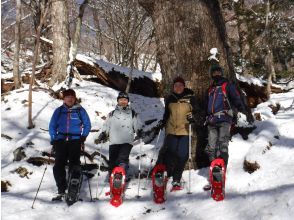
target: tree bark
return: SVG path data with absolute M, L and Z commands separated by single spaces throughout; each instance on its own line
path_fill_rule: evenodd
M 80 39 L 81 31 L 82 21 L 85 9 L 88 3 L 88 0 L 84 0 L 84 2 L 80 5 L 78 19 L 77 17 L 76 27 L 73 40 L 72 43 L 70 53 L 70 63 L 71 63 L 75 60 L 77 53 L 78 46 Z
M 225 74 L 229 79 L 234 79 L 234 71 L 231 63 L 228 62 L 230 55 L 228 50 L 229 46 L 226 40 L 226 29 L 219 2 L 216 0 L 207 1 L 203 0 L 187 0 L 183 1 L 171 0 L 139 0 L 140 4 L 142 5 L 152 18 L 154 24 L 157 47 L 158 51 L 157 56 L 163 76 L 163 84 L 165 89 L 164 93 L 168 94 L 171 88 L 173 78 L 178 75 L 183 76 L 190 87 L 195 93 L 196 97 L 199 101 L 200 106 L 205 110 L 205 94 L 210 82 L 209 71 L 210 62 L 208 61 L 209 53 L 211 48 L 218 48 L 220 55 L 219 61 L 221 66 L 225 68 Z M 196 152 L 195 148 L 197 148 L 197 155 L 193 155 L 198 167 L 208 166 L 208 161 L 204 152 L 204 148 L 206 144 L 205 129 L 201 129 L 196 129 L 193 147 L 192 151 Z
M 21 82 L 19 68 L 19 60 L 20 42 L 20 30 L 21 12 L 21 0 L 16 0 L 16 15 L 15 34 L 15 42 L 14 55 L 13 68 L 13 72 L 14 82 L 15 88 L 20 88 L 21 86 Z
M 28 129 L 30 129 L 34 128 L 34 125 L 32 119 L 32 89 L 35 79 L 35 72 L 39 54 L 39 50 L 40 40 L 41 30 L 44 23 L 44 21 L 46 17 L 48 9 L 49 8 L 45 6 L 43 14 L 41 14 L 40 24 L 39 25 L 37 29 L 36 37 L 36 41 L 35 45 L 34 54 L 33 60 L 32 71 L 29 88 L 28 103 Z
M 66 78 L 67 74 L 67 65 L 69 53 L 69 44 L 68 17 L 68 13 L 66 3 L 67 2 L 63 0 L 58 1 L 51 1 L 51 15 L 53 35 L 52 37 L 53 41 L 53 60 L 52 77 L 48 85 L 51 87 L 56 83 L 61 83 Z
M 273 80 L 273 76 L 275 76 L 275 71 L 273 63 L 274 63 L 273 59 L 273 55 L 271 45 L 269 41 L 270 38 L 269 33 L 270 35 L 269 28 L 269 20 L 270 8 L 270 4 L 269 0 L 267 0 L 266 7 L 266 13 L 265 32 L 265 38 L 267 53 L 265 60 L 265 62 L 267 73 L 267 88 L 266 88 L 268 100 L 270 98 L 272 81 Z

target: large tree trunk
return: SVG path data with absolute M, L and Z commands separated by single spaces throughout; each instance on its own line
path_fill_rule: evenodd
M 19 60 L 20 42 L 20 29 L 21 11 L 21 2 L 20 0 L 16 0 L 16 14 L 15 33 L 15 42 L 14 55 L 13 68 L 13 72 L 14 82 L 15 88 L 20 88 L 21 84 L 19 68 Z
M 53 86 L 56 82 L 61 83 L 66 78 L 67 72 L 67 65 L 69 52 L 68 19 L 68 13 L 66 3 L 66 1 L 52 1 L 51 6 L 51 17 L 52 21 L 53 39 L 53 64 L 52 73 L 53 71 L 52 77 L 49 83 L 49 86 Z
M 187 0 L 183 1 L 171 0 L 139 0 L 140 3 L 146 10 L 152 18 L 154 25 L 158 51 L 158 59 L 163 75 L 163 81 L 165 89 L 165 94 L 169 92 L 171 88 L 173 78 L 177 75 L 182 75 L 187 81 L 187 83 L 195 93 L 203 110 L 204 104 L 205 93 L 209 85 L 210 80 L 208 72 L 210 64 L 208 60 L 209 54 L 211 48 L 218 48 L 220 55 L 220 64 L 224 67 L 227 77 L 234 80 L 232 65 L 228 64 L 229 53 L 228 52 L 229 46 L 226 41 L 226 30 L 219 2 L 216 0 L 207 1 L 203 0 Z M 197 163 L 198 167 L 206 166 L 208 161 L 203 151 L 206 144 L 206 141 L 204 129 L 197 129 L 195 137 L 196 142 L 192 150 L 195 154 L 195 147 L 197 144 Z

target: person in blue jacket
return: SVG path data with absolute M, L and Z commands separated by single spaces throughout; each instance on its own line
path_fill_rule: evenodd
M 58 196 L 63 196 L 67 187 L 65 166 L 69 161 L 69 172 L 75 166 L 80 166 L 80 154 L 91 128 L 91 123 L 88 115 L 85 109 L 81 105 L 76 102 L 76 94 L 74 90 L 70 89 L 63 91 L 63 104 L 55 110 L 51 118 L 49 125 L 49 132 L 51 140 L 51 144 L 55 151 L 55 164 L 53 168 L 53 172 L 56 183 L 58 190 Z
M 242 101 L 239 91 L 237 89 L 235 84 L 231 83 L 224 77 L 223 70 L 219 65 L 213 65 L 210 70 L 210 75 L 213 81 L 211 85 L 208 90 L 207 101 L 207 120 L 206 122 L 208 126 L 208 144 L 205 150 L 209 158 L 210 163 L 217 158 L 222 158 L 227 166 L 229 156 L 228 152 L 228 148 L 230 137 L 230 130 L 233 119 L 233 109 L 243 113 L 247 116 L 244 104 Z

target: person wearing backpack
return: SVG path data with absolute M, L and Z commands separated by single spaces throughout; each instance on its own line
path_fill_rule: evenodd
M 137 114 L 129 105 L 129 98 L 128 94 L 124 92 L 119 92 L 117 99 L 117 104 L 114 110 L 109 113 L 107 118 L 104 124 L 101 132 L 98 138 L 95 142 L 97 144 L 107 141 L 109 139 L 109 177 L 113 169 L 117 166 L 123 167 L 127 173 L 129 165 L 129 157 L 131 150 L 133 146 L 132 144 L 134 140 L 135 134 L 136 134 L 138 138 L 143 138 L 142 124 Z
M 165 109 L 162 121 L 158 122 L 161 128 L 165 127 L 165 133 L 166 135 L 163 146 L 160 150 L 158 158 L 156 164 L 164 163 L 166 167 L 168 177 L 173 177 L 172 184 L 172 190 L 176 190 L 181 189 L 181 180 L 185 165 L 188 159 L 189 155 L 189 133 L 189 124 L 201 121 L 199 117 L 200 109 L 197 102 L 193 91 L 185 87 L 185 80 L 179 76 L 173 79 L 173 88 L 172 93 L 165 98 Z
M 229 156 L 228 152 L 228 148 L 230 137 L 230 130 L 232 123 L 234 114 L 233 113 L 233 108 L 247 115 L 245 109 L 245 107 L 241 99 L 240 93 L 238 91 L 235 84 L 229 82 L 224 76 L 223 69 L 218 65 L 212 65 L 210 69 L 210 77 L 212 78 L 212 82 L 208 90 L 207 95 L 207 116 L 206 122 L 208 130 L 208 144 L 205 150 L 208 156 L 210 163 L 217 158 L 222 158 L 227 166 Z
M 68 161 L 69 167 L 69 173 L 74 166 L 80 166 L 80 154 L 91 128 L 91 123 L 88 115 L 85 109 L 81 105 L 76 102 L 76 92 L 72 89 L 68 89 L 63 92 L 63 104 L 55 110 L 51 118 L 49 125 L 49 132 L 51 140 L 51 144 L 55 152 L 55 163 L 53 168 L 53 172 L 56 184 L 58 189 L 58 193 L 57 197 L 61 199 L 64 195 L 67 188 L 66 173 L 65 167 Z

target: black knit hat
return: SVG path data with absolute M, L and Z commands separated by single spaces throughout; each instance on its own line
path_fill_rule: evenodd
M 75 92 L 73 89 L 68 89 L 66 90 L 65 90 L 62 92 L 63 96 L 63 98 L 67 96 L 72 96 L 76 97 L 76 93 Z
M 119 92 L 117 99 L 117 101 L 121 98 L 126 98 L 129 102 L 129 97 L 127 93 L 123 92 Z
M 185 81 L 182 77 L 178 76 L 175 78 L 174 77 L 173 84 L 174 84 L 178 82 L 182 83 L 185 87 Z
M 222 76 L 223 76 L 223 71 L 222 67 L 217 64 L 213 64 L 210 68 L 210 73 L 209 71 L 211 77 L 212 75 L 212 73 L 216 71 L 220 71 Z

